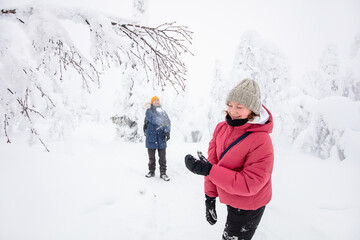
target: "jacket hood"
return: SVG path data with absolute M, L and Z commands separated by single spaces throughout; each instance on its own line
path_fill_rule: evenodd
M 260 112 L 258 117 L 257 115 L 253 121 L 249 121 L 249 123 L 254 124 L 258 124 L 262 125 L 268 122 L 268 121 L 270 117 L 270 115 L 267 110 L 263 107 L 261 107 Z
M 248 121 L 250 122 L 246 123 L 250 125 L 248 129 L 248 131 L 255 132 L 264 132 L 271 133 L 273 129 L 273 120 L 272 115 L 268 109 L 262 105 L 261 109 L 260 110 L 260 116 L 258 116 L 252 121 Z

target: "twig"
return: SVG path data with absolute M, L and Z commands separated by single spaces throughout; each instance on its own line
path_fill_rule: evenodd
M 44 147 L 45 148 L 47 152 L 51 152 L 50 151 L 46 145 L 42 140 L 37 132 L 35 128 L 32 127 L 30 130 L 32 134 L 34 134 L 38 139 Z
M 7 139 L 7 143 L 11 143 L 10 139 L 9 138 L 7 133 L 7 129 L 9 125 L 8 121 L 9 117 L 8 119 L 7 114 L 5 114 L 4 119 L 4 132 Z

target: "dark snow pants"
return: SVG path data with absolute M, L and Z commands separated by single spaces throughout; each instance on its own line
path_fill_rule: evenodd
M 228 205 L 227 207 L 228 213 L 227 219 L 223 235 L 221 240 L 251 240 L 259 224 L 266 206 L 261 207 L 256 210 L 243 210 L 232 207 Z
M 155 151 L 158 150 L 159 160 L 160 169 L 160 173 L 166 173 L 167 168 L 166 167 L 166 148 L 162 149 L 148 149 L 149 161 L 148 168 L 149 166 L 149 171 L 154 172 L 155 172 L 156 166 Z

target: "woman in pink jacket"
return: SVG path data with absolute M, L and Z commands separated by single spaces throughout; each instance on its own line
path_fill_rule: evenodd
M 225 121 L 219 123 L 214 130 L 213 137 L 209 144 L 208 159 L 199 154 L 199 160 L 190 155 L 185 156 L 185 164 L 190 171 L 205 176 L 206 218 L 211 225 L 216 223 L 217 219 L 215 208 L 216 197 L 219 197 L 220 202 L 227 205 L 228 214 L 222 240 L 251 239 L 260 221 L 266 206 L 270 201 L 272 196 L 271 176 L 273 168 L 274 154 L 271 139 L 269 135 L 272 131 L 273 123 L 271 114 L 261 103 L 259 86 L 254 80 L 244 79 L 229 92 L 226 101 L 228 107 Z

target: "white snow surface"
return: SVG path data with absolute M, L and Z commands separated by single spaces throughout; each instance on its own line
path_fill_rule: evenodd
M 0 239 L 8 240 L 17 239 L 57 240 L 70 239 L 157 239 L 190 239 L 220 239 L 226 219 L 226 206 L 217 202 L 218 221 L 213 227 L 206 223 L 203 187 L 203 177 L 193 174 L 187 170 L 184 164 L 184 156 L 189 153 L 195 155 L 197 150 L 207 152 L 207 141 L 196 143 L 186 143 L 173 138 L 169 141 L 167 151 L 169 183 L 161 180 L 157 170 L 155 178 L 149 179 L 145 177 L 147 170 L 147 153 L 144 143 L 127 143 L 116 140 L 114 126 L 110 124 L 83 123 L 68 140 L 49 143 L 52 152 L 46 152 L 40 144 L 30 146 L 18 136 L 12 144 L 0 143 L 1 154 L 0 169 Z M 360 189 L 358 188 L 360 163 L 357 159 L 347 159 L 343 162 L 336 159 L 324 160 L 298 152 L 284 143 L 274 142 L 275 150 L 275 163 L 273 175 L 273 199 L 267 207 L 259 227 L 253 239 L 257 240 L 262 239 L 276 240 L 283 239 L 342 239 L 355 240 L 360 238 L 360 208 Z

